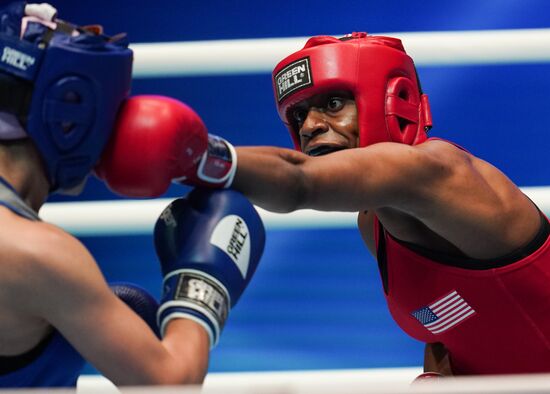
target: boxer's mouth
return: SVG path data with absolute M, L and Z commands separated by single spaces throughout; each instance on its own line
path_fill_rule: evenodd
M 320 156 L 328 154 L 345 149 L 347 148 L 343 146 L 329 145 L 318 145 L 306 150 L 306 154 L 310 156 Z

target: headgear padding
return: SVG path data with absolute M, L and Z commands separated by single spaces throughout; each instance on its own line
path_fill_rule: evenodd
M 344 90 L 353 93 L 358 113 L 359 139 L 361 148 L 379 142 L 393 141 L 413 145 L 427 140 L 426 132 L 432 125 L 428 99 L 421 91 L 413 61 L 406 53 L 399 39 L 379 36 L 369 36 L 365 33 L 354 33 L 341 39 L 328 36 L 318 36 L 309 39 L 303 48 L 282 60 L 273 71 L 273 82 L 279 115 L 289 129 L 296 149 L 300 150 L 299 128 L 292 116 L 292 108 L 299 102 L 318 94 Z
M 15 115 L 41 154 L 52 191 L 60 191 L 70 189 L 82 183 L 96 163 L 112 131 L 119 106 L 129 93 L 130 88 L 133 54 L 123 36 L 109 37 L 101 33 L 100 29 L 75 26 L 55 18 L 55 9 L 51 10 L 28 6 L 23 2 L 17 2 L 0 9 L 0 111 Z

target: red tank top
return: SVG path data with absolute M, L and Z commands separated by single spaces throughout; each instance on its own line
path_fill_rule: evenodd
M 525 257 L 499 268 L 480 269 L 467 269 L 443 264 L 427 257 L 384 231 L 380 232 L 379 222 L 375 218 L 375 236 L 377 248 L 385 250 L 379 258 L 381 274 L 386 284 L 386 298 L 389 309 L 395 321 L 409 336 L 426 343 L 441 342 L 449 349 L 453 371 L 457 374 L 496 374 L 550 372 L 550 239 L 546 234 L 535 251 Z M 472 267 L 476 265 L 476 260 L 471 260 Z M 381 233 L 385 239 L 380 242 Z

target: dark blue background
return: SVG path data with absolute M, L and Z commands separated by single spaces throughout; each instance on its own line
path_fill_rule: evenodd
M 375 263 L 362 246 L 359 235 L 352 229 L 336 230 L 268 230 L 265 256 L 253 282 L 231 315 L 220 344 L 212 354 L 211 371 L 268 370 L 407 366 L 420 364 L 422 349 L 420 344 L 404 336 L 391 320 L 385 308 Z M 101 22 L 109 33 L 127 32 L 132 42 L 149 42 L 304 36 L 320 34 L 341 34 L 353 31 L 388 32 L 531 28 L 550 28 L 550 5 L 546 0 L 440 1 L 296 1 L 290 2 L 226 1 L 52 0 L 60 8 L 60 17 L 81 24 Z M 419 73 L 425 91 L 430 97 L 435 125 L 432 135 L 453 140 L 499 167 L 521 186 L 550 184 L 550 171 L 547 166 L 550 81 L 548 64 L 525 65 L 421 67 Z M 290 141 L 275 112 L 269 74 L 257 75 L 137 79 L 133 83 L 133 94 L 149 93 L 169 95 L 185 101 L 200 113 L 210 130 L 227 138 L 237 145 L 269 144 L 290 147 Z M 97 258 L 108 279 L 132 280 L 145 286 L 158 295 L 160 280 L 150 236 L 129 237 L 90 237 L 82 239 Z M 97 181 L 91 180 L 80 200 L 117 198 Z M 173 186 L 167 196 L 180 196 L 187 189 Z M 69 198 L 55 196 L 52 200 L 63 201 Z

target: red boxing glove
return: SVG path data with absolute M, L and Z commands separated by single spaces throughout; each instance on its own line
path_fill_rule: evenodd
M 126 100 L 119 112 L 116 125 L 108 145 L 95 169 L 96 175 L 105 182 L 113 192 L 129 197 L 156 197 L 165 193 L 173 179 L 194 185 L 198 184 L 219 187 L 228 187 L 232 180 L 236 167 L 234 150 L 230 144 L 217 137 L 209 136 L 202 120 L 191 108 L 178 100 L 161 96 L 136 96 Z

